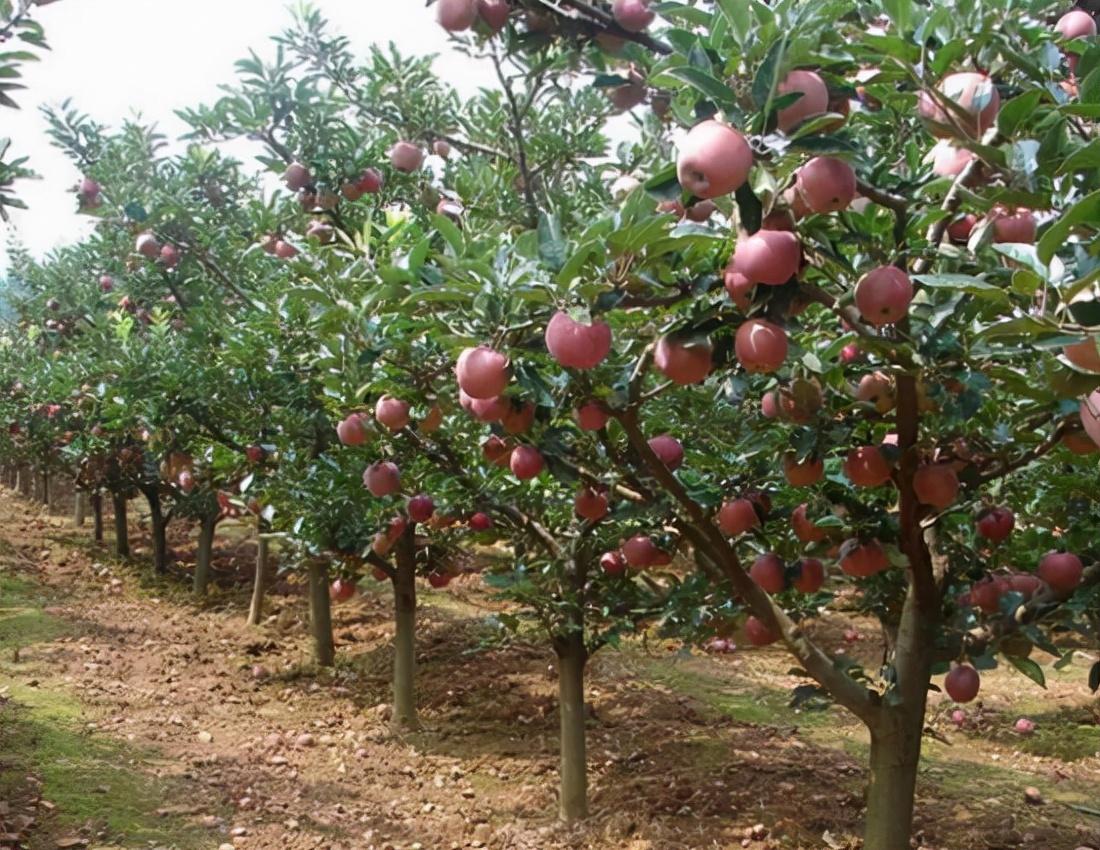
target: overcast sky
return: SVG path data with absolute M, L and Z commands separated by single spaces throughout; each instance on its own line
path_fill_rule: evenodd
M 253 47 L 263 56 L 269 55 L 269 36 L 278 33 L 291 21 L 287 0 L 64 0 L 37 10 L 35 16 L 45 27 L 51 49 L 40 62 L 23 66 L 27 90 L 17 94 L 21 109 L 0 111 L 0 136 L 13 138 L 11 156 L 29 154 L 42 180 L 20 183 L 18 192 L 31 209 L 13 212 L 13 223 L 21 240 L 36 256 L 80 237 L 90 225 L 87 219 L 75 214 L 75 198 L 71 191 L 80 175 L 49 143 L 38 105 L 59 103 L 68 96 L 79 110 L 100 121 L 115 125 L 123 118 L 139 113 L 147 120 L 155 121 L 168 136 L 177 136 L 185 128 L 172 113 L 175 108 L 215 100 L 218 85 L 234 79 L 233 63 Z M 394 41 L 404 53 L 440 53 L 435 69 L 467 93 L 488 82 L 488 70 L 451 49 L 423 0 L 315 0 L 314 5 L 329 19 L 333 30 L 348 36 L 361 54 L 370 43 Z M 6 266 L 5 245 L 11 230 L 0 224 L 0 273 Z

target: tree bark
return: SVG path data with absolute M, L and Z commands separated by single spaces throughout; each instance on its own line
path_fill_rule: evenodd
M 249 612 L 247 621 L 249 625 L 258 626 L 263 618 L 264 605 L 266 588 L 269 581 L 269 541 L 261 531 L 257 537 L 257 558 Z
M 17 494 L 21 494 L 24 488 L 24 479 L 23 470 L 21 467 L 17 467 L 15 472 L 14 485 L 14 489 Z
M 313 558 L 309 564 L 310 611 L 311 632 L 313 636 L 315 661 L 319 666 L 328 667 L 334 666 L 335 656 L 331 617 L 331 603 L 329 593 L 328 563 L 320 558 Z
M 151 519 L 154 569 L 155 573 L 162 574 L 167 572 L 168 564 L 167 539 L 167 523 L 162 509 L 159 491 L 154 487 L 143 491 L 149 506 Z
M 396 731 L 412 731 L 420 728 L 415 689 L 415 632 L 416 612 L 415 557 L 414 530 L 410 527 L 398 540 L 395 553 L 396 573 L 393 583 L 395 629 L 394 646 L 392 727 Z
M 86 495 L 84 491 L 78 489 L 74 491 L 74 507 L 73 522 L 76 527 L 83 527 L 85 523 L 86 505 Z
M 884 709 L 888 717 L 879 729 L 871 729 L 870 782 L 867 795 L 867 809 L 864 839 L 864 850 L 909 850 L 914 806 L 915 787 L 920 755 L 923 726 L 923 712 L 909 707 Z
M 128 535 L 127 510 L 127 499 L 123 494 L 113 493 L 112 498 L 114 518 L 115 538 L 115 547 L 116 555 L 126 558 L 130 557 L 130 549 Z
M 50 483 L 50 476 L 48 471 L 44 470 L 41 474 L 41 492 L 40 494 L 41 502 L 49 508 L 50 504 L 50 494 L 51 490 Z
M 586 748 L 584 674 L 587 661 L 587 654 L 582 632 L 577 632 L 558 641 L 556 647 L 558 665 L 560 725 L 560 789 L 559 812 L 562 822 L 571 823 L 588 817 L 587 796 Z
M 91 503 L 93 512 L 94 524 L 94 539 L 96 543 L 102 543 L 104 536 L 103 511 L 103 504 L 102 495 L 98 490 L 91 495 Z
M 207 593 L 212 561 L 213 546 L 218 518 L 218 512 L 212 511 L 202 517 L 196 553 L 196 565 L 193 580 L 193 592 L 196 597 L 204 597 Z

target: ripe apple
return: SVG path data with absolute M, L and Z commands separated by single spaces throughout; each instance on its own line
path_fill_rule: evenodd
M 1085 371 L 1100 373 L 1100 337 L 1091 337 L 1085 340 L 1063 347 L 1063 354 L 1073 365 Z
M 947 234 L 951 241 L 958 243 L 966 243 L 969 239 L 972 232 L 977 223 L 977 217 L 972 214 L 966 214 L 952 221 L 947 228 Z
M 612 104 L 618 112 L 626 112 L 645 102 L 647 91 L 646 86 L 631 82 L 605 90 Z
M 161 247 L 159 254 L 160 261 L 166 268 L 174 268 L 178 265 L 180 257 L 178 249 L 172 245 L 168 244 Z
M 874 446 L 861 446 L 849 451 L 844 464 L 844 473 L 856 487 L 873 487 L 880 486 L 888 482 L 891 476 L 891 466 L 878 448 Z
M 365 170 L 357 181 L 356 188 L 363 194 L 376 194 L 380 192 L 384 185 L 384 178 L 382 174 L 378 169 L 372 167 Z
M 575 410 L 574 415 L 575 420 L 581 429 L 587 431 L 597 431 L 605 427 L 610 418 L 610 414 L 602 403 L 595 401 L 590 401 L 583 404 Z
M 977 671 L 972 666 L 963 664 L 955 664 L 946 676 L 944 682 L 944 688 L 950 698 L 958 703 L 967 703 L 976 698 L 980 688 L 980 677 Z
M 102 292 L 109 293 L 113 291 L 114 281 L 110 275 L 105 274 L 100 276 L 99 281 L 99 287 Z
M 830 99 L 827 87 L 820 75 L 813 71 L 803 70 L 792 70 L 776 87 L 776 97 L 796 92 L 802 95 L 793 103 L 777 112 L 777 127 L 784 132 L 788 132 L 810 117 L 825 113 L 828 109 Z
M 418 423 L 419 430 L 425 433 L 433 433 L 441 427 L 443 420 L 443 412 L 441 407 L 437 404 L 433 404 L 429 409 L 426 415 Z
M 736 271 L 731 260 L 724 273 L 724 287 L 731 300 L 742 312 L 746 312 L 750 309 L 752 301 L 752 294 L 755 284 L 742 274 Z
M 705 379 L 712 367 L 712 348 L 708 340 L 686 340 L 666 335 L 658 341 L 654 354 L 654 365 L 664 376 L 676 384 L 686 386 L 698 383 Z
M 655 436 L 647 441 L 650 448 L 658 458 L 670 471 L 674 471 L 682 465 L 684 458 L 684 451 L 681 442 L 669 434 Z
M 772 553 L 766 553 L 756 558 L 749 571 L 749 575 L 756 584 L 770 594 L 781 593 L 786 587 L 785 565 L 781 558 Z
M 629 32 L 639 32 L 645 30 L 651 24 L 655 17 L 655 13 L 649 8 L 649 0 L 613 0 L 612 13 L 616 22 L 621 27 Z
M 448 586 L 452 579 L 450 574 L 438 571 L 434 571 L 428 574 L 427 579 L 431 587 L 435 589 L 441 589 Z
M 974 153 L 964 148 L 956 147 L 944 139 L 936 144 L 931 153 L 932 161 L 932 171 L 934 175 L 942 177 L 954 177 L 959 175 L 974 158 Z
M 959 481 L 953 465 L 949 463 L 930 463 L 919 466 L 913 477 L 913 488 L 919 502 L 943 510 L 954 502 L 957 497 L 959 489 Z
M 492 529 L 494 525 L 492 517 L 482 512 L 477 512 L 470 517 L 468 521 L 468 525 L 471 530 L 478 532 L 483 532 Z
M 710 200 L 702 200 L 686 208 L 685 213 L 685 217 L 690 221 L 697 223 L 705 223 L 718 209 L 717 205 Z
M 1070 553 L 1050 552 L 1041 559 L 1038 569 L 1038 576 L 1054 590 L 1060 593 L 1069 593 L 1075 590 L 1081 582 L 1083 571 L 1083 565 L 1079 557 Z
M 597 521 L 606 516 L 609 510 L 608 498 L 606 494 L 599 491 L 592 487 L 583 487 L 576 493 L 574 505 L 576 514 L 582 518 L 591 521 Z
M 459 386 L 467 395 L 474 399 L 490 399 L 501 395 L 507 387 L 510 376 L 510 362 L 507 356 L 485 345 L 474 348 L 467 348 L 459 355 L 455 370 Z
M 485 459 L 490 463 L 499 466 L 508 466 L 513 449 L 511 445 L 500 437 L 495 435 L 490 435 L 482 445 L 482 453 Z
M 746 182 L 753 163 L 753 154 L 743 135 L 733 128 L 714 120 L 705 120 L 691 129 L 680 145 L 677 162 L 677 171 L 679 182 L 684 189 L 700 199 L 713 199 L 733 192 Z
M 1014 529 L 1015 519 L 1013 511 L 1004 507 L 993 507 L 980 513 L 976 522 L 976 528 L 979 535 L 994 542 L 1000 542 L 1007 538 Z
M 308 225 L 305 235 L 307 239 L 318 244 L 328 244 L 332 242 L 335 237 L 335 228 L 331 225 L 323 221 L 315 220 Z
M 902 270 L 894 266 L 881 266 L 865 274 L 857 284 L 855 292 L 855 303 L 863 319 L 870 324 L 879 326 L 899 321 L 907 315 L 909 305 L 913 296 L 913 287 L 909 276 Z
M 1020 243 L 1031 244 L 1036 241 L 1037 221 L 1033 211 L 1021 207 L 1011 212 L 1007 210 L 995 208 L 990 214 L 993 224 L 993 242 L 998 243 Z
M 407 512 L 411 520 L 418 523 L 423 523 L 428 521 L 435 512 L 435 507 L 434 500 L 429 496 L 425 494 L 419 494 L 410 498 L 407 504 Z
M 853 577 L 867 577 L 875 575 L 887 569 L 890 566 L 888 556 L 877 539 L 865 542 L 853 538 L 845 541 L 840 550 L 840 563 L 842 571 Z
M 1027 600 L 1031 597 L 1045 586 L 1043 580 L 1037 576 L 1029 573 L 1018 573 L 1011 575 L 1008 579 L 1008 585 L 1010 590 L 1022 594 Z
M 195 486 L 195 481 L 192 473 L 187 470 L 182 470 L 177 477 L 177 481 L 181 489 L 185 494 L 191 492 Z
M 530 402 L 513 402 L 507 403 L 505 413 L 500 419 L 501 425 L 508 434 L 519 434 L 527 432 L 533 426 L 536 410 L 535 405 Z
M 820 481 L 824 475 L 824 464 L 821 459 L 809 457 L 799 461 L 794 454 L 787 454 L 784 459 L 784 475 L 789 484 L 795 487 L 810 486 Z
M 1100 390 L 1096 390 L 1080 402 L 1079 411 L 1082 424 L 1087 435 L 1100 448 Z
M 375 498 L 391 495 L 399 491 L 400 487 L 400 473 L 397 465 L 389 461 L 382 461 L 371 464 L 363 473 L 363 483 Z
M 721 531 L 728 536 L 738 536 L 753 528 L 760 526 L 761 522 L 756 506 L 750 499 L 742 497 L 723 503 L 717 514 L 717 523 Z
M 733 268 L 753 283 L 771 285 L 782 285 L 798 273 L 801 261 L 801 244 L 797 236 L 792 232 L 776 230 L 761 230 L 750 236 L 738 239 L 733 258 Z
M 398 432 L 407 426 L 410 421 L 410 407 L 409 403 L 395 398 L 385 393 L 377 400 L 375 408 L 375 416 L 378 422 L 393 432 Z
M 989 614 L 994 614 L 1000 611 L 1000 599 L 1009 588 L 1009 583 L 1001 578 L 993 576 L 988 576 L 972 585 L 969 595 L 971 604 L 983 612 Z
M 786 360 L 788 349 L 787 335 L 784 329 L 768 320 L 760 319 L 750 319 L 740 325 L 735 336 L 735 354 L 744 369 L 751 373 L 767 373 L 777 371 Z
M 1055 30 L 1063 39 L 1070 40 L 1080 38 L 1090 38 L 1097 35 L 1097 22 L 1085 9 L 1077 8 L 1071 10 L 1062 16 L 1055 25 Z
M 601 363 L 609 353 L 612 340 L 611 328 L 606 322 L 594 321 L 590 324 L 575 321 L 569 314 L 563 311 L 557 311 L 546 327 L 545 340 L 549 353 L 562 366 L 580 369 L 592 369 Z
M 921 92 L 918 97 L 918 113 L 930 132 L 937 137 L 945 138 L 957 135 L 960 129 L 965 136 L 976 138 L 992 126 L 999 110 L 1000 96 L 991 79 L 985 74 L 974 72 L 961 72 L 947 75 L 936 87 L 942 96 L 956 103 L 963 115 L 952 109 L 950 116 L 935 98 L 925 92 Z
M 261 463 L 265 456 L 265 451 L 260 445 L 250 445 L 245 448 L 245 454 L 248 461 L 253 464 Z
M 136 252 L 149 259 L 156 259 L 160 254 L 161 247 L 155 236 L 150 232 L 143 232 L 136 237 L 135 244 L 135 248 Z
M 405 173 L 411 173 L 417 171 L 423 163 L 424 153 L 420 147 L 413 143 L 405 141 L 398 141 L 391 148 L 389 154 L 391 165 L 395 170 Z
M 797 577 L 792 580 L 792 585 L 797 591 L 807 594 L 817 593 L 825 583 L 825 567 L 821 561 L 815 558 L 803 558 L 798 562 Z
M 527 480 L 537 477 L 543 470 L 546 464 L 542 455 L 535 447 L 527 445 L 519 445 L 510 453 L 509 466 L 513 474 L 520 480 Z
M 622 543 L 621 550 L 623 557 L 628 565 L 635 568 L 643 568 L 651 565 L 654 559 L 659 554 L 659 549 L 650 537 L 640 534 L 631 537 Z
M 815 543 L 824 541 L 827 537 L 826 531 L 815 524 L 808 516 L 808 503 L 801 503 L 791 514 L 791 525 L 796 537 L 804 543 Z
M 339 603 L 347 601 L 354 597 L 357 588 L 353 580 L 337 579 L 330 585 L 330 599 L 334 602 Z
M 879 413 L 887 413 L 895 407 L 896 401 L 893 381 L 889 376 L 879 370 L 861 377 L 855 396 L 857 400 L 873 404 Z
M 761 414 L 768 419 L 775 419 L 780 417 L 782 412 L 778 395 L 775 391 L 768 391 L 762 396 L 761 403 Z
M 512 11 L 508 0 L 478 0 L 478 11 L 481 18 L 492 33 L 499 33 L 505 26 Z
M 835 157 L 823 156 L 812 158 L 798 170 L 795 186 L 803 201 L 810 210 L 816 213 L 828 213 L 847 209 L 855 198 L 857 191 L 857 181 L 855 172 L 848 163 Z
M 449 32 L 460 32 L 472 28 L 478 17 L 478 9 L 476 0 L 438 0 L 437 7 L 437 19 L 440 25 Z
M 280 239 L 275 241 L 274 246 L 274 255 L 281 259 L 290 259 L 298 255 L 298 250 L 291 244 L 284 240 Z
M 779 635 L 773 632 L 760 620 L 754 616 L 749 616 L 745 623 L 745 634 L 752 646 L 761 647 L 776 643 L 779 639 Z
M 312 174 L 306 165 L 296 161 L 288 165 L 282 177 L 283 180 L 288 189 L 296 192 L 304 189 L 313 182 Z
M 609 575 L 621 575 L 626 572 L 627 566 L 626 562 L 622 554 L 618 551 L 607 551 L 601 557 L 599 563 L 601 568 Z
M 351 446 L 363 445 L 368 439 L 368 431 L 362 413 L 352 413 L 339 422 L 336 429 L 339 441 L 344 445 Z

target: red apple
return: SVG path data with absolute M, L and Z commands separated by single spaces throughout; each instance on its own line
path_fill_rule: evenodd
M 423 523 L 428 521 L 435 512 L 435 507 L 434 500 L 429 496 L 425 494 L 419 494 L 409 499 L 407 506 L 407 512 L 411 520 L 418 523 Z
M 754 646 L 761 647 L 776 643 L 779 639 L 779 635 L 773 632 L 760 620 L 754 616 L 749 616 L 745 623 L 745 632 L 749 642 Z
M 957 177 L 975 157 L 972 152 L 964 148 L 957 147 L 946 141 L 941 141 L 932 149 L 932 170 L 934 175 L 942 177 Z
M 438 571 L 434 571 L 428 574 L 427 579 L 431 587 L 435 589 L 441 589 L 448 586 L 452 579 L 450 574 Z
M 275 242 L 273 252 L 275 256 L 281 259 L 290 259 L 298 255 L 298 250 L 290 243 L 280 239 Z
M 890 565 L 885 551 L 877 539 L 865 542 L 855 539 L 849 539 L 840 548 L 840 563 L 842 571 L 853 577 L 869 577 L 886 570 Z
M 714 120 L 708 120 L 694 126 L 680 144 L 677 162 L 677 172 L 680 184 L 684 189 L 700 199 L 711 199 L 731 193 L 745 183 L 753 162 L 753 154 L 743 135 L 733 128 Z
M 624 541 L 621 547 L 622 554 L 627 564 L 632 567 L 639 568 L 650 566 L 659 553 L 659 549 L 649 536 L 641 535 L 636 535 Z
M 169 244 L 160 247 L 159 258 L 161 263 L 168 268 L 173 268 L 178 265 L 180 257 L 178 249 L 174 246 Z
M 474 531 L 481 532 L 489 530 L 493 528 L 494 524 L 492 517 L 482 512 L 477 512 L 470 517 L 468 521 L 469 528 Z
M 393 432 L 400 431 L 410 423 L 410 404 L 386 394 L 378 399 L 375 408 L 375 416 L 378 422 Z
M 993 242 L 998 243 L 1020 243 L 1031 244 L 1036 241 L 1037 221 L 1033 212 L 1025 208 L 1018 208 L 1013 212 L 1001 209 L 994 209 L 990 214 L 993 224 Z
M 999 613 L 1001 596 L 1008 590 L 1010 585 L 1007 581 L 997 577 L 989 576 L 973 584 L 969 594 L 971 604 L 983 612 L 989 614 Z
M 627 565 L 625 560 L 619 551 L 609 551 L 602 555 L 599 562 L 601 568 L 609 575 L 622 575 L 627 570 Z
M 810 486 L 822 480 L 824 473 L 824 462 L 818 458 L 806 458 L 800 461 L 794 454 L 787 454 L 784 459 L 784 475 L 789 484 L 795 487 Z
M 976 524 L 977 533 L 985 538 L 994 542 L 1000 542 L 1007 538 L 1014 529 L 1015 519 L 1014 513 L 1010 509 L 1002 507 L 993 507 L 979 514 Z
M 878 448 L 874 446 L 865 446 L 852 449 L 848 454 L 844 464 L 844 473 L 856 487 L 874 487 L 882 485 L 888 482 L 891 476 L 891 466 Z
M 825 540 L 827 536 L 826 531 L 815 524 L 808 516 L 808 503 L 802 503 L 792 512 L 791 519 L 792 529 L 799 540 L 805 543 L 817 543 Z
M 305 188 L 313 182 L 312 176 L 308 167 L 299 162 L 293 162 L 287 166 L 282 178 L 288 189 L 295 192 L 299 191 Z
M 752 300 L 752 294 L 755 284 L 742 274 L 736 271 L 731 260 L 724 273 L 724 287 L 731 300 L 743 312 L 747 312 L 751 306 Z
M 545 464 L 543 456 L 536 448 L 526 445 L 519 445 L 510 453 L 509 466 L 513 474 L 520 480 L 528 480 L 536 477 L 543 471 Z
M 950 698 L 958 703 L 967 703 L 976 698 L 980 688 L 980 677 L 977 671 L 970 665 L 958 664 L 952 666 L 944 681 L 944 688 Z
M 1079 409 L 1082 424 L 1087 435 L 1100 448 L 1100 390 L 1096 390 L 1080 402 Z
M 913 287 L 909 276 L 902 270 L 894 266 L 881 266 L 865 274 L 857 284 L 855 292 L 855 303 L 863 319 L 873 325 L 879 326 L 899 321 L 907 315 L 909 305 L 913 296 Z
M 721 531 L 728 536 L 738 536 L 753 528 L 760 526 L 761 522 L 755 504 L 749 498 L 739 498 L 723 503 L 717 514 L 717 523 Z
M 932 134 L 939 137 L 952 137 L 961 130 L 964 135 L 976 138 L 992 126 L 999 110 L 1000 102 L 999 94 L 991 79 L 985 74 L 973 72 L 962 72 L 947 75 L 937 86 L 938 91 L 947 99 L 953 101 L 962 111 L 962 115 L 953 109 L 950 115 L 929 93 L 921 92 L 918 97 L 918 113 Z
M 1075 8 L 1064 14 L 1056 23 L 1055 30 L 1063 39 L 1070 40 L 1080 38 L 1090 38 L 1097 35 L 1097 23 L 1090 13 L 1080 8 Z
M 815 213 L 828 213 L 847 209 L 855 198 L 857 191 L 857 182 L 855 172 L 847 162 L 834 157 L 823 156 L 812 158 L 798 170 L 795 186 L 806 206 Z
M 794 233 L 778 230 L 761 230 L 752 235 L 738 239 L 733 259 L 733 268 L 753 283 L 772 285 L 781 285 L 797 274 L 801 263 L 801 243 Z
M 1069 593 L 1075 590 L 1080 584 L 1083 573 L 1083 565 L 1079 557 L 1070 553 L 1050 552 L 1041 559 L 1038 569 L 1038 576 L 1057 592 L 1064 593 Z
M 467 395 L 474 399 L 490 399 L 501 395 L 507 387 L 510 376 L 510 364 L 507 356 L 486 346 L 465 349 L 459 356 L 456 367 L 456 375 L 459 386 Z
M 667 434 L 659 435 L 648 440 L 649 447 L 658 458 L 670 471 L 674 471 L 682 465 L 684 458 L 684 451 L 680 442 L 675 438 Z
M 741 324 L 735 335 L 735 353 L 738 360 L 746 371 L 752 373 L 767 373 L 777 371 L 786 360 L 788 349 L 787 335 L 783 328 L 765 319 L 751 319 Z
M 919 466 L 913 477 L 913 488 L 919 502 L 943 510 L 954 502 L 958 495 L 959 481 L 953 465 L 949 463 L 930 463 Z
M 253 464 L 259 463 L 264 459 L 265 453 L 264 449 L 258 445 L 250 445 L 245 448 L 245 454 L 248 461 Z
M 951 241 L 958 243 L 966 243 L 969 239 L 972 232 L 977 223 L 977 217 L 972 214 L 966 214 L 952 221 L 947 228 L 947 234 Z
M 645 30 L 651 24 L 655 17 L 655 13 L 649 7 L 649 0 L 613 0 L 612 7 L 612 13 L 616 22 L 621 27 L 629 32 L 639 32 Z
M 676 384 L 686 386 L 698 383 L 705 379 L 712 367 L 712 348 L 708 340 L 686 340 L 666 335 L 658 341 L 654 354 L 654 365 L 664 376 Z
M 785 565 L 781 558 L 772 553 L 766 553 L 756 558 L 749 571 L 749 575 L 756 584 L 770 594 L 781 593 L 786 587 Z
M 535 405 L 530 402 L 511 402 L 506 405 L 505 414 L 499 419 L 503 428 L 508 434 L 521 434 L 526 432 L 533 426 L 536 410 Z
M 488 462 L 498 466 L 508 466 L 513 449 L 510 444 L 498 436 L 492 435 L 482 443 L 482 451 L 483 455 Z
M 363 473 L 363 482 L 372 495 L 379 497 L 391 495 L 399 491 L 401 483 L 399 470 L 395 463 L 388 461 L 372 463 Z
M 362 413 L 351 413 L 337 425 L 337 436 L 341 443 L 348 446 L 356 446 L 364 444 L 368 437 L 368 432 Z
M 491 32 L 496 33 L 504 29 L 511 12 L 511 8 L 508 0 L 478 0 L 478 13 Z
M 405 173 L 411 173 L 420 169 L 424 159 L 424 152 L 420 147 L 413 143 L 406 141 L 398 141 L 391 148 L 389 154 L 391 165 L 395 170 Z
M 384 185 L 384 178 L 381 172 L 372 167 L 365 170 L 357 181 L 356 186 L 359 191 L 363 194 L 376 194 L 380 192 Z
M 135 248 L 136 252 L 149 259 L 156 259 L 160 253 L 161 247 L 155 236 L 150 232 L 144 232 L 139 234 L 135 241 Z
M 607 495 L 591 487 L 583 487 L 576 493 L 574 506 L 576 514 L 582 518 L 591 521 L 598 521 L 608 514 L 609 508 Z
M 1085 371 L 1100 373 L 1100 337 L 1091 337 L 1085 340 L 1063 347 L 1063 354 L 1073 365 Z
M 333 602 L 340 603 L 350 600 L 355 595 L 357 587 L 353 580 L 337 579 L 330 585 L 330 597 Z
M 612 339 L 610 326 L 605 322 L 597 321 L 587 324 L 575 321 L 569 314 L 559 310 L 551 319 L 546 329 L 545 340 L 549 353 L 562 366 L 580 369 L 592 369 L 601 363 L 609 353 Z
M 821 589 L 825 580 L 825 568 L 822 562 L 815 558 L 804 558 L 799 561 L 797 576 L 792 582 L 792 586 L 799 592 L 807 594 L 815 593 Z
M 476 0 L 438 0 L 436 14 L 438 23 L 449 32 L 460 32 L 472 28 L 478 17 L 478 9 Z
M 596 401 L 588 401 L 575 410 L 574 417 L 579 427 L 586 431 L 596 431 L 605 427 L 610 418 L 610 414 L 604 405 Z
M 793 103 L 777 112 L 777 127 L 784 132 L 792 130 L 808 118 L 828 111 L 829 95 L 827 87 L 820 75 L 813 71 L 803 70 L 792 70 L 776 87 L 776 97 L 796 92 L 802 95 Z

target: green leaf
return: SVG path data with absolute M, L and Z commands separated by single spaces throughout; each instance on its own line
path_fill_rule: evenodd
M 763 205 L 754 193 L 751 184 L 747 181 L 736 190 L 735 197 L 737 203 L 741 225 L 748 233 L 752 234 L 759 230 L 763 219 Z
M 744 43 L 751 31 L 753 22 L 748 0 L 718 0 L 718 7 L 727 20 L 739 43 Z
M 1045 677 L 1042 667 L 1036 662 L 1029 658 L 1013 656 L 1007 656 L 1009 662 L 1015 666 L 1019 671 L 1042 687 L 1046 688 Z
M 894 22 L 899 33 L 905 33 L 909 29 L 911 18 L 911 14 L 912 0 L 883 0 L 883 6 L 891 19 Z
M 778 81 L 779 74 L 786 49 L 786 38 L 782 38 L 773 44 L 757 72 L 751 90 L 753 100 L 758 109 L 763 110 L 770 103 Z
M 1100 191 L 1095 191 L 1075 204 L 1047 229 L 1038 242 L 1038 256 L 1041 262 L 1048 265 L 1058 250 L 1065 242 L 1075 226 L 1082 223 L 1093 224 L 1100 220 Z
M 653 85 L 668 87 L 671 81 L 679 81 L 687 84 L 718 104 L 721 108 L 736 107 L 736 99 L 730 88 L 711 74 L 701 69 L 687 65 L 679 67 L 667 69 L 651 80 Z
M 450 247 L 456 256 L 461 256 L 464 252 L 464 239 L 460 230 L 455 223 L 445 216 L 433 214 L 431 218 L 433 225 Z
M 943 289 L 964 292 L 980 298 L 995 300 L 1006 300 L 1007 296 L 1002 288 L 979 278 L 966 275 L 952 274 L 942 274 L 940 275 L 918 275 L 914 278 L 924 286 L 933 289 Z
M 997 116 L 997 126 L 1001 133 L 1007 137 L 1011 137 L 1022 122 L 1031 117 L 1043 96 L 1044 92 L 1039 89 L 1032 89 L 1006 102 L 1001 108 Z
M 567 258 L 567 247 L 562 237 L 560 224 L 556 216 L 540 212 L 538 226 L 539 254 L 542 260 L 556 272 L 564 266 Z

